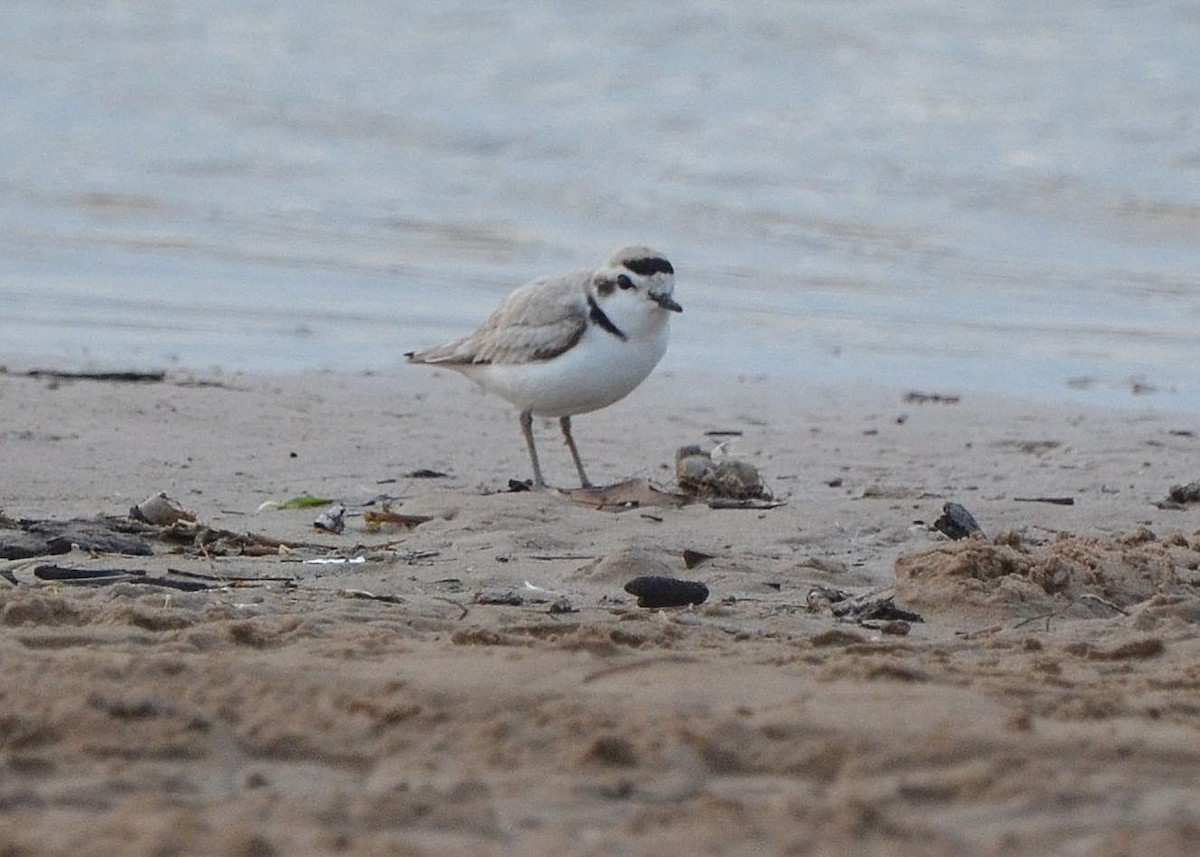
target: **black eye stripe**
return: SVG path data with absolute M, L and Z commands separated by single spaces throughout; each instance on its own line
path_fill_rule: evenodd
M 648 276 L 659 272 L 663 273 L 674 274 L 673 268 L 669 261 L 660 257 L 648 257 L 624 261 L 624 267 L 637 274 L 644 276 Z

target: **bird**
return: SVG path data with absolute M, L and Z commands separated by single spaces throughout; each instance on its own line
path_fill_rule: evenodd
M 534 488 L 546 488 L 532 431 L 533 417 L 557 418 L 583 488 L 592 488 L 571 432 L 571 417 L 607 407 L 632 392 L 651 372 L 667 350 L 670 316 L 683 310 L 674 297 L 675 269 L 663 254 L 646 246 L 634 245 L 617 249 L 602 267 L 545 275 L 520 286 L 472 333 L 445 344 L 404 354 L 409 363 L 443 367 L 460 372 L 483 388 L 515 405 L 532 465 Z

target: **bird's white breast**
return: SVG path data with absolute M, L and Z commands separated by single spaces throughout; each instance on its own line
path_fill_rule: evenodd
M 665 318 L 661 325 L 640 337 L 623 340 L 591 324 L 573 348 L 549 360 L 528 363 L 481 365 L 456 367 L 490 391 L 499 395 L 523 410 L 530 410 L 540 417 L 558 417 L 585 413 L 610 405 L 630 393 L 650 374 L 665 352 L 668 340 L 668 325 Z

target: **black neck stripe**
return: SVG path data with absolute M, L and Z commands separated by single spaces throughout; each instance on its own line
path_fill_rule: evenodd
M 590 320 L 602 329 L 623 341 L 627 339 L 626 335 L 620 330 L 602 310 L 591 295 L 588 296 L 589 314 Z
M 674 274 L 673 268 L 669 261 L 660 257 L 644 257 L 623 262 L 624 267 L 637 274 L 644 276 L 648 276 L 658 272 Z

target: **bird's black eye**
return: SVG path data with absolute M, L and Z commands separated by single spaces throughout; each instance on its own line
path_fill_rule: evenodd
M 634 284 L 627 275 L 621 274 L 618 278 L 618 284 L 621 288 L 626 290 L 629 289 L 634 288 Z

